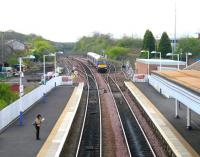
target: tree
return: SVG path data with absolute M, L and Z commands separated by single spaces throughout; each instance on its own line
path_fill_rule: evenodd
M 143 40 L 143 47 L 142 45 L 143 50 L 148 50 L 150 52 L 155 50 L 155 39 L 151 31 L 150 30 L 146 30 Z
M 129 51 L 129 49 L 121 47 L 113 47 L 107 51 L 106 52 L 106 53 L 110 58 L 115 59 L 121 60 L 125 59 L 125 57 Z
M 172 51 L 171 42 L 166 32 L 163 32 L 162 36 L 161 37 L 158 49 L 159 52 L 161 52 L 163 58 L 164 57 L 165 58 L 167 53 L 171 53 Z
M 38 37 L 34 39 L 33 44 L 33 49 L 32 51 L 34 55 L 36 58 L 36 60 L 42 60 L 43 56 L 44 53 L 47 52 L 53 52 L 55 49 L 52 44 L 48 41 L 42 38 L 42 37 Z
M 114 41 L 111 36 L 110 34 L 106 34 L 94 33 L 93 36 L 89 37 L 83 36 L 85 37 L 83 37 L 77 42 L 76 43 L 74 47 L 74 51 L 79 52 L 86 52 L 84 53 L 91 51 L 98 53 L 100 53 L 110 48 L 114 45 Z
M 193 57 L 197 57 L 200 56 L 200 40 L 196 38 L 180 38 L 178 42 L 178 52 L 179 50 L 180 52 L 181 48 L 183 53 L 190 52 L 191 52 Z M 183 55 L 183 58 L 185 58 L 185 55 Z
M 5 107 L 9 104 L 16 100 L 18 98 L 18 94 L 16 93 L 11 91 L 10 85 L 4 83 L 0 83 L 0 109 L 4 108 Z
M 127 48 L 133 49 L 136 50 L 140 50 L 142 46 L 142 40 L 137 38 L 127 37 L 129 36 L 124 36 L 123 38 L 116 41 L 116 46 Z

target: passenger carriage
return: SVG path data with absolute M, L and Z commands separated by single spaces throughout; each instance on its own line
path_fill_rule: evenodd
M 98 54 L 92 52 L 88 52 L 87 54 L 87 58 L 90 63 L 91 63 L 96 67 L 97 71 L 103 73 L 107 71 L 108 69 L 108 62 L 106 58 L 105 57 Z

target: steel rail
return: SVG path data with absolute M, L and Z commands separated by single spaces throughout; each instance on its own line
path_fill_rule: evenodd
M 100 100 L 98 86 L 95 78 L 91 70 L 83 63 L 78 60 L 76 61 L 78 61 L 82 64 L 85 70 L 84 70 L 87 74 L 86 73 L 87 77 L 88 91 L 90 94 L 88 95 L 87 104 L 87 111 L 85 112 L 85 116 L 83 124 L 80 138 L 76 154 L 76 157 L 81 156 L 91 156 L 91 157 L 95 156 L 102 157 L 102 132 L 101 113 Z M 84 138 L 87 137 L 87 132 L 88 130 L 91 131 L 91 128 L 88 129 L 86 125 L 92 121 L 94 121 L 96 118 L 96 117 L 93 118 L 88 120 L 87 118 L 91 117 L 91 113 L 93 115 L 97 115 L 99 110 L 99 138 L 98 136 L 97 139 L 92 139 L 95 141 L 87 141 L 85 144 Z M 89 84 L 90 80 L 91 82 L 92 80 L 95 85 L 92 90 L 94 90 L 96 88 L 98 98 L 98 111 L 91 111 L 93 112 L 88 113 L 91 108 L 92 107 L 88 105 L 95 105 L 93 104 L 92 104 L 91 99 L 89 100 L 91 94 L 90 91 L 92 87 Z M 96 138 L 94 134 L 94 136 L 91 138 Z M 88 143 L 90 145 L 86 146 L 88 145 L 84 145 Z M 96 131 L 98 132 L 97 128 L 95 128 Z M 91 92 L 95 93 L 93 91 Z M 92 134 L 92 132 L 89 133 Z M 91 139 L 86 139 L 89 140 Z M 91 136 L 90 134 L 89 136 Z M 99 140 L 99 144 L 98 142 Z M 91 74 L 88 74 L 89 73 Z M 98 116 L 97 118 L 98 119 Z M 93 142 L 95 143 L 92 143 Z M 82 148 L 83 147 L 85 148 Z M 96 155 L 97 154 L 99 155 Z
M 124 116 L 128 119 L 127 120 L 122 118 L 124 113 L 123 114 L 120 110 L 119 104 L 118 106 L 116 102 L 116 105 L 117 109 L 119 113 L 120 119 L 123 119 L 122 123 L 125 133 L 126 138 L 130 149 L 131 155 L 135 157 L 145 156 L 150 157 L 156 157 L 155 153 L 152 148 L 146 136 L 144 131 L 139 123 L 139 122 L 128 102 L 125 97 L 120 88 L 112 78 L 108 76 L 108 83 L 114 99 L 116 99 L 115 97 L 111 86 L 109 80 L 110 79 L 116 87 L 115 86 L 115 90 L 117 86 L 118 92 L 118 94 L 119 92 L 127 105 L 129 110 L 126 110 L 126 115 Z M 143 151 L 142 147 L 146 149 Z M 121 106 L 125 104 L 120 104 Z M 134 125 L 134 127 L 132 126 L 131 128 L 131 125 Z M 130 135 L 130 131 L 131 133 L 133 135 Z M 133 116 L 134 117 L 129 117 L 129 116 Z M 126 120 L 127 121 L 126 123 L 124 122 Z M 135 120 L 136 124 L 134 123 Z M 114 101 L 117 102 L 117 100 Z M 137 127 L 138 125 L 138 128 L 135 127 Z M 142 137 L 143 135 L 143 139 Z M 134 118 L 134 121 L 133 120 Z M 137 123 L 137 126 L 136 125 Z M 133 128 L 135 129 L 132 129 Z M 141 138 L 138 138 L 139 137 Z

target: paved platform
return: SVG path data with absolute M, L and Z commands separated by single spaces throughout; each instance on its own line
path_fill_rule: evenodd
M 24 124 L 21 128 L 19 125 L 19 121 L 14 122 L 13 124 L 8 127 L 5 131 L 0 134 L 0 156 L 3 157 L 12 157 L 10 156 L 19 157 L 32 157 L 36 156 L 39 151 L 50 133 L 56 122 L 62 112 L 68 101 L 72 93 L 74 88 L 73 87 L 65 86 L 60 86 L 55 88 L 45 97 L 45 102 L 43 99 L 37 103 L 29 110 L 25 113 L 24 118 Z M 39 113 L 46 118 L 41 127 L 40 134 L 40 136 L 41 140 L 35 140 L 35 129 L 32 124 L 35 118 L 38 113 Z
M 84 83 L 78 83 L 80 84 L 76 87 L 75 88 L 67 104 L 59 118 L 51 132 L 41 149 L 37 155 L 37 157 L 59 157 L 69 132 L 76 114 L 81 98 L 83 90 Z
M 148 83 L 135 83 L 135 84 L 146 96 L 157 108 L 168 120 L 176 129 L 186 140 L 195 150 L 196 152 L 200 154 L 200 143 L 199 145 L 200 137 L 200 115 L 196 114 L 195 112 L 191 112 L 192 121 L 191 122 L 192 130 L 188 130 L 186 127 L 186 108 L 185 106 L 181 104 L 180 107 L 179 114 L 180 118 L 178 119 L 174 118 L 175 116 L 175 100 L 173 99 L 168 99 L 163 96 L 156 91 L 152 86 L 148 85 Z

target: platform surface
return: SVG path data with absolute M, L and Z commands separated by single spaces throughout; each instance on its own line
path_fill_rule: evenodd
M 175 100 L 171 98 L 169 99 L 166 98 L 155 90 L 152 86 L 148 85 L 148 83 L 135 83 L 135 84 L 145 95 L 167 119 L 182 136 L 195 150 L 199 155 L 200 153 L 200 143 L 199 145 L 200 137 L 200 115 L 199 115 L 196 113 L 191 111 L 191 115 L 192 119 L 191 122 L 192 130 L 188 130 L 186 127 L 186 122 L 187 124 L 186 118 L 187 108 L 182 104 L 180 104 L 179 114 L 180 118 L 178 119 L 175 118 Z
M 37 155 L 37 157 L 59 157 L 65 142 L 68 136 L 68 134 L 72 125 L 72 123 L 74 119 L 80 102 L 83 90 L 84 83 L 78 83 L 80 84 L 76 87 L 75 87 L 73 92 L 63 111 L 55 125 L 44 144 Z
M 46 96 L 46 97 L 37 103 L 29 110 L 25 113 L 24 118 L 24 122 L 22 127 L 19 126 L 19 122 L 18 120 L 11 125 L 5 130 L 0 135 L 0 156 L 3 157 L 35 157 L 44 143 L 55 124 L 57 120 L 62 112 L 73 91 L 74 87 L 64 86 L 60 86 L 55 88 Z M 37 114 L 40 114 L 45 117 L 45 120 L 42 125 L 40 131 L 40 136 L 41 140 L 36 140 L 35 133 L 35 129 L 32 124 Z

